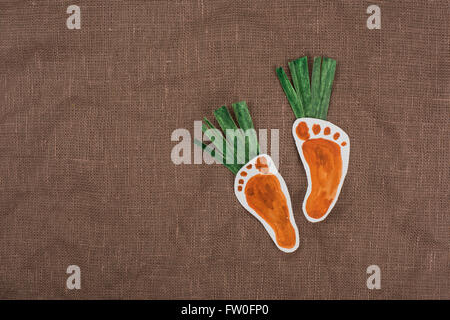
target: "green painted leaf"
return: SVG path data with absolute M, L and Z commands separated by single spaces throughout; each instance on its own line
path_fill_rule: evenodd
M 326 120 L 328 111 L 334 77 L 336 68 L 336 61 L 332 59 L 328 58 L 324 58 L 323 61 L 321 71 L 321 73 L 320 100 L 321 98 L 319 112 L 317 118 Z
M 295 116 L 298 118 L 304 117 L 304 109 L 301 100 L 298 96 L 296 90 L 294 89 L 282 67 L 280 67 L 276 69 L 276 70 L 280 83 L 284 91 L 293 111 Z
M 246 162 L 247 162 L 254 157 L 259 154 L 259 146 L 257 136 L 249 110 L 245 101 L 234 103 L 232 105 L 235 116 L 241 129 L 242 129 L 246 139 L 245 143 L 246 145 Z

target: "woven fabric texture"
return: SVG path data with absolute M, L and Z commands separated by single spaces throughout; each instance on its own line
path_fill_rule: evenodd
M 450 78 L 449 1 L 316 1 L 117 1 L 8 1 L 0 3 L 0 298 L 127 299 L 450 299 L 449 229 L 450 171 Z M 234 176 L 221 165 L 175 165 L 171 160 L 173 130 L 186 127 L 193 135 L 194 121 L 211 116 L 215 108 L 246 99 L 257 129 L 279 129 L 279 169 L 288 186 L 300 235 L 300 248 L 291 255 L 278 250 L 260 223 L 241 207 L 233 192 Z M 327 119 L 346 131 L 351 139 L 350 165 L 340 198 L 325 222 L 311 224 L 303 217 L 301 206 L 308 182 L 291 134 L 294 117 L 276 76 L 275 68 L 304 55 L 336 58 L 337 70 Z M 67 266 L 78 265 L 81 269 L 81 290 L 66 289 Z M 74 4 L 81 8 L 81 30 L 66 28 L 67 6 Z M 379 265 L 381 272 L 381 290 L 369 290 L 366 285 L 368 265 Z M 373 3 L 381 8 L 381 29 L 368 30 L 366 8 Z

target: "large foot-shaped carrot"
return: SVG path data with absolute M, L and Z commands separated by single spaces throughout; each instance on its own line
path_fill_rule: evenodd
M 261 222 L 279 249 L 288 253 L 295 251 L 299 245 L 298 230 L 293 215 L 289 193 L 284 180 L 278 172 L 270 156 L 263 154 L 257 156 L 240 169 L 235 178 L 235 194 L 242 206 Z
M 293 129 L 293 134 L 297 148 L 306 171 L 308 182 L 308 186 L 303 205 L 303 212 L 307 219 L 312 222 L 318 222 L 324 220 L 333 208 L 337 200 L 346 175 L 348 166 L 350 149 L 350 141 L 348 136 L 342 129 L 327 121 L 314 118 L 299 118 L 294 122 Z
M 336 61 L 330 58 L 315 57 L 310 81 L 307 56 L 288 62 L 292 77 L 293 87 L 282 67 L 278 67 L 276 71 L 282 87 L 297 119 L 293 126 L 293 136 L 307 174 L 308 186 L 303 206 L 304 214 L 309 222 L 318 222 L 324 220 L 331 211 L 337 200 L 347 172 L 350 149 L 350 141 L 348 135 L 340 128 L 326 120 L 331 96 L 332 86 L 336 69 Z

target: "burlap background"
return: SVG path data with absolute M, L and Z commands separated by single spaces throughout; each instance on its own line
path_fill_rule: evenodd
M 450 50 L 448 33 L 450 10 L 448 1 L 158 1 L 6 1 L 0 2 L 0 298 L 253 298 L 293 299 L 382 298 L 449 298 L 449 182 Z M 214 107 L 246 99 L 257 128 L 280 129 L 280 170 L 290 189 L 301 242 L 298 252 L 288 255 L 278 251 L 261 225 L 240 206 L 233 193 L 234 176 L 220 165 L 174 165 L 170 160 L 172 130 L 180 127 L 193 131 L 193 121 L 212 114 Z M 325 55 L 336 59 L 338 64 L 328 119 L 348 132 L 352 143 L 349 171 L 340 199 L 325 223 L 309 224 L 301 213 L 301 204 L 306 188 L 306 179 L 290 132 L 294 117 L 276 77 L 274 68 L 302 55 Z M 81 266 L 82 290 L 65 290 L 66 269 L 71 263 Z M 381 267 L 383 289 L 371 291 L 366 288 L 366 268 L 373 263 Z M 366 7 L 377 3 L 382 9 L 382 30 L 366 29 Z M 72 3 L 81 6 L 82 30 L 66 29 L 66 7 Z

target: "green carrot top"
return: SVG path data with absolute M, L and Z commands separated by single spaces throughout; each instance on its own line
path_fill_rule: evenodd
M 259 146 L 257 136 L 249 110 L 245 101 L 232 104 L 233 110 L 240 129 L 236 124 L 226 106 L 220 107 L 214 111 L 214 115 L 223 133 L 212 124 L 206 117 L 203 119 L 202 130 L 204 134 L 212 143 L 207 145 L 200 141 L 194 139 L 194 143 L 200 146 L 203 150 L 207 152 L 219 162 L 235 174 L 251 159 L 259 154 Z
M 295 60 L 288 63 L 292 79 L 293 87 L 282 67 L 276 69 L 277 75 L 288 100 L 294 113 L 297 118 L 308 117 L 326 120 L 330 100 L 332 85 L 334 78 L 336 66 L 336 61 L 332 59 L 324 57 L 322 63 L 322 57 L 315 57 L 314 60 L 312 73 L 310 82 L 308 67 L 307 56 Z

